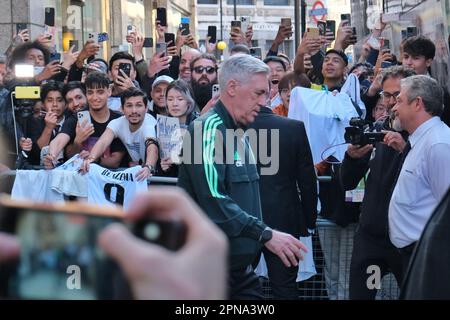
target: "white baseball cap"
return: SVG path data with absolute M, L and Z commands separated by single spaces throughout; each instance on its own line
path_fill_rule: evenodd
M 152 89 L 160 83 L 163 82 L 165 82 L 169 84 L 175 80 L 169 76 L 165 75 L 163 75 L 156 78 L 152 85 Z

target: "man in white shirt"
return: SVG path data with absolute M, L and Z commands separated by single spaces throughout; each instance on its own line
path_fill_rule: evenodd
M 401 84 L 401 91 L 397 99 L 397 104 L 392 108 L 395 115 L 394 128 L 406 130 L 410 134 L 408 142 L 403 152 L 404 162 L 401 168 L 396 185 L 393 192 L 389 207 L 389 231 L 391 241 L 399 250 L 402 255 L 403 271 L 407 268 L 413 249 L 433 211 L 439 203 L 450 186 L 450 170 L 448 170 L 448 159 L 450 159 L 450 129 L 439 117 L 443 110 L 443 92 L 437 81 L 427 76 L 420 75 L 402 79 Z
M 132 160 L 131 166 L 142 164 L 142 169 L 136 175 L 137 180 L 143 180 L 154 174 L 156 163 L 158 159 L 158 148 L 156 142 L 156 135 L 155 131 L 156 121 L 151 115 L 147 114 L 147 98 L 144 92 L 139 89 L 133 87 L 122 93 L 121 98 L 123 116 L 111 121 L 104 132 L 91 150 L 89 155 L 85 160 L 80 171 L 85 172 L 89 171 L 89 164 L 97 160 L 109 146 L 115 138 L 119 138 L 125 146 Z

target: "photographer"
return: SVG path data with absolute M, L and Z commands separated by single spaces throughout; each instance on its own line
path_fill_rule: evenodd
M 367 286 L 367 268 L 372 265 L 379 265 L 382 277 L 391 271 L 400 285 L 402 278 L 402 262 L 399 254 L 395 247 L 391 244 L 388 233 L 388 209 L 391 193 L 394 187 L 396 175 L 400 166 L 401 153 L 406 144 L 405 140 L 399 132 L 390 131 L 385 134 L 383 143 L 376 143 L 374 148 L 370 143 L 364 146 L 354 145 L 349 146 L 340 169 L 340 176 L 341 184 L 344 190 L 354 190 L 363 178 L 365 182 L 365 189 L 358 229 L 355 234 L 350 271 L 350 280 L 349 287 L 350 299 L 375 299 L 376 290 L 370 290 Z M 400 83 L 401 79 L 414 75 L 414 70 L 402 67 L 392 67 L 385 70 L 382 81 L 382 99 L 390 114 L 396 102 L 395 97 L 400 93 Z

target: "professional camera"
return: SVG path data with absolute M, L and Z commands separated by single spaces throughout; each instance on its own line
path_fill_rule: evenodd
M 356 117 L 351 119 L 349 123 L 350 127 L 346 127 L 344 136 L 345 142 L 354 145 L 358 145 L 363 146 L 369 144 L 373 144 L 383 141 L 385 134 L 386 133 L 380 132 L 381 127 L 375 128 L 372 123 L 360 118 Z

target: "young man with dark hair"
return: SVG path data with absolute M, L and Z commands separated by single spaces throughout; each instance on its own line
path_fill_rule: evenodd
M 270 81 L 271 83 L 271 93 L 270 97 L 271 101 L 271 108 L 274 108 L 280 104 L 282 100 L 278 92 L 278 86 L 281 79 L 285 74 L 287 69 L 284 61 L 280 58 L 276 56 L 268 56 L 264 61 L 269 67 L 271 71 Z
M 113 84 L 111 96 L 108 100 L 108 106 L 111 110 L 116 111 L 120 111 L 121 107 L 120 94 L 130 88 L 135 87 L 139 88 L 139 84 L 135 81 L 136 77 L 136 69 L 135 58 L 127 52 L 116 52 L 111 58 L 109 62 L 109 70 L 108 74 Z M 120 64 L 129 64 L 130 73 L 128 76 L 123 70 L 119 70 Z
M 86 89 L 84 84 L 79 81 L 71 81 L 64 86 L 63 91 L 63 95 L 66 101 L 67 105 L 67 110 L 71 112 L 71 113 L 75 113 L 85 108 L 87 104 L 86 93 Z
M 28 132 L 24 133 L 30 138 L 20 138 L 20 145 L 23 150 L 29 152 L 30 157 L 29 160 L 30 164 L 36 165 L 40 165 L 40 158 L 41 150 L 49 144 L 57 135 L 60 131 L 65 121 L 65 115 L 66 103 L 63 96 L 63 84 L 55 81 L 50 81 L 41 86 L 41 102 L 43 103 L 45 118 L 31 118 L 28 124 Z M 62 155 L 57 157 L 62 159 Z
M 44 165 L 48 168 L 53 168 L 55 164 L 56 159 L 55 155 L 59 154 L 66 147 L 66 155 L 70 157 L 84 150 L 90 151 L 105 130 L 110 121 L 120 117 L 120 114 L 109 109 L 107 103 L 108 99 L 111 94 L 108 77 L 104 74 L 98 72 L 94 72 L 88 75 L 85 81 L 89 115 L 91 119 L 91 123 L 86 119 L 81 124 L 75 116 L 69 118 L 64 125 L 60 134 L 51 142 L 49 149 L 49 153 L 44 160 Z M 102 166 L 113 168 L 117 168 L 126 152 L 125 148 L 119 139 L 115 139 L 102 156 L 100 162 Z
M 109 123 L 106 129 L 92 149 L 89 155 L 84 161 L 82 168 L 83 173 L 89 171 L 89 164 L 97 160 L 116 138 L 120 139 L 127 149 L 132 161 L 131 165 L 142 165 L 142 170 L 137 173 L 137 180 L 143 180 L 154 174 L 156 165 L 158 158 L 158 148 L 156 142 L 156 131 L 155 133 L 156 120 L 147 113 L 147 106 L 148 100 L 144 92 L 136 88 L 131 88 L 122 93 L 121 99 L 123 116 L 113 120 Z

